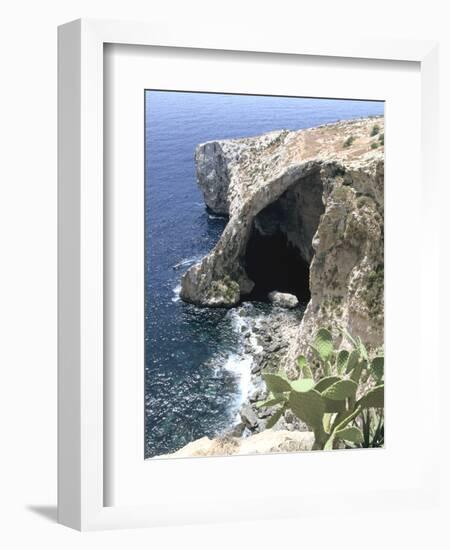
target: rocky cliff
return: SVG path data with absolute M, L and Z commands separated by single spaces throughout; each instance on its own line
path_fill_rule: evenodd
M 237 307 L 237 314 L 247 319 L 248 331 L 242 334 L 245 349 L 253 356 L 251 372 L 252 389 L 240 410 L 240 421 L 225 434 L 213 439 L 203 438 L 193 442 L 171 456 L 206 456 L 311 449 L 311 438 L 306 426 L 287 410 L 270 431 L 265 429 L 272 410 L 256 407 L 257 401 L 268 395 L 261 373 L 284 369 L 290 378 L 298 377 L 295 359 L 302 353 L 311 358 L 310 345 L 318 327 L 328 327 L 338 339 L 338 328 L 345 328 L 355 337 L 359 335 L 369 349 L 383 346 L 384 299 L 384 118 L 378 117 L 342 122 L 300 131 L 279 131 L 252 138 L 211 142 L 199 145 L 195 154 L 198 181 L 207 206 L 212 212 L 229 216 L 229 220 L 219 241 L 212 251 L 183 275 L 181 296 L 184 300 L 204 307 Z M 248 317 L 251 306 L 245 301 L 252 298 L 271 302 L 273 310 L 262 319 L 254 323 Z
M 186 272 L 182 279 L 181 299 L 203 306 L 232 307 L 251 294 L 260 295 L 275 290 L 289 292 L 308 304 L 298 330 L 298 335 L 287 356 L 287 366 L 301 352 L 306 352 L 312 335 L 319 326 L 344 326 L 355 336 L 359 336 L 370 346 L 379 346 L 383 343 L 384 215 L 384 118 L 378 117 L 343 122 L 300 131 L 278 131 L 251 138 L 210 142 L 198 146 L 195 155 L 198 181 L 207 206 L 212 212 L 229 215 L 229 221 L 218 243 L 208 255 Z M 378 127 L 378 132 L 372 136 L 374 126 Z

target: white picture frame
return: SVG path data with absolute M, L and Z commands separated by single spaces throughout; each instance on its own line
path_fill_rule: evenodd
M 427 243 L 436 243 L 435 247 L 428 247 L 424 278 L 437 282 L 421 314 L 437 323 L 438 300 L 437 269 L 439 250 L 431 221 L 436 213 L 436 192 L 438 185 L 436 171 L 438 106 L 437 101 L 437 43 L 424 41 L 364 40 L 304 36 L 294 37 L 272 37 L 236 31 L 231 38 L 227 29 L 209 28 L 202 37 L 194 36 L 182 26 L 166 28 L 157 24 L 90 20 L 80 20 L 60 26 L 58 35 L 59 137 L 59 200 L 58 250 L 59 288 L 58 420 L 58 516 L 60 523 L 82 530 L 150 526 L 220 520 L 267 517 L 236 498 L 231 507 L 224 501 L 208 511 L 188 495 L 180 495 L 180 506 L 170 509 L 149 505 L 105 506 L 105 495 L 108 491 L 104 453 L 105 401 L 104 368 L 104 276 L 104 134 L 104 45 L 121 44 L 226 51 L 357 59 L 414 62 L 420 64 L 421 108 L 421 177 L 422 211 Z M 435 449 L 431 444 L 418 484 L 392 493 L 391 507 L 436 502 L 439 482 Z M 420 397 L 421 404 L 427 406 L 429 423 L 437 433 L 437 384 L 435 389 Z M 427 376 L 437 381 L 439 370 L 439 344 L 427 341 L 431 349 Z M 278 517 L 304 515 L 313 501 L 309 500 L 293 508 L 280 506 Z M 320 503 L 324 488 L 319 486 L 315 498 Z M 351 496 L 341 495 L 347 505 L 352 509 Z M 218 519 L 217 512 L 222 505 L 224 514 Z

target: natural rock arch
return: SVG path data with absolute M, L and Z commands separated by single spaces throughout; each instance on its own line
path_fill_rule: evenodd
M 383 341 L 384 195 L 384 161 L 382 148 L 371 149 L 370 131 L 374 119 L 360 119 L 297 132 L 275 132 L 252 138 L 206 143 L 196 149 L 197 177 L 207 205 L 213 211 L 229 214 L 229 220 L 221 237 L 211 252 L 183 275 L 181 294 L 183 300 L 204 306 L 230 308 L 258 288 L 258 267 L 248 253 L 248 244 L 254 244 L 255 237 L 278 239 L 283 248 L 292 247 L 293 251 L 310 268 L 309 287 L 311 297 L 299 328 L 298 346 L 292 352 L 291 363 L 296 353 L 306 350 L 315 330 L 325 322 L 330 327 L 344 326 L 355 336 L 361 336 L 368 345 L 381 345 Z M 342 141 L 351 135 L 357 145 L 344 149 Z M 269 280 L 262 283 L 263 293 L 274 283 Z M 383 127 L 383 119 L 377 119 L 377 123 Z

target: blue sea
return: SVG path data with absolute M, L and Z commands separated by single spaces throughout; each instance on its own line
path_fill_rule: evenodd
M 194 151 L 197 144 L 210 140 L 251 136 L 278 129 L 296 130 L 347 119 L 384 114 L 384 102 L 255 96 L 155 91 L 147 91 L 145 95 L 146 130 L 145 135 L 146 168 L 145 231 L 146 242 L 145 307 L 145 456 L 150 457 L 175 451 L 192 440 L 205 436 L 214 436 L 232 425 L 248 389 L 251 359 L 242 349 L 240 337 L 242 322 L 235 310 L 199 308 L 182 302 L 179 297 L 180 279 L 185 270 L 211 250 L 226 225 L 226 219 L 207 212 L 195 176 Z M 256 303 L 251 305 L 253 315 L 265 315 L 268 304 Z

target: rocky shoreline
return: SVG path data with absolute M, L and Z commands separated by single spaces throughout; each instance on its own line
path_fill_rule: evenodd
M 237 330 L 240 336 L 239 346 L 243 356 L 251 356 L 250 377 L 248 392 L 239 408 L 236 421 L 227 429 L 213 438 L 203 437 L 188 444 L 173 453 L 154 457 L 155 459 L 239 455 L 279 452 L 295 452 L 311 450 L 314 440 L 313 435 L 304 424 L 288 410 L 271 429 L 266 429 L 267 422 L 274 412 L 274 408 L 257 408 L 258 402 L 267 398 L 268 394 L 262 374 L 268 372 L 276 372 L 280 361 L 286 357 L 296 337 L 298 327 L 305 310 L 305 304 L 300 304 L 293 308 L 287 308 L 267 303 L 257 303 L 249 301 L 241 304 L 234 309 Z
M 243 349 L 244 353 L 252 356 L 250 387 L 248 395 L 244 400 L 239 411 L 240 420 L 222 435 L 238 437 L 246 437 L 264 430 L 268 420 L 273 412 L 273 408 L 257 408 L 257 402 L 267 398 L 267 390 L 262 376 L 262 372 L 277 372 L 279 364 L 287 355 L 295 339 L 305 306 L 300 306 L 294 309 L 287 309 L 274 305 L 265 304 L 265 313 L 256 315 L 252 302 L 246 302 L 237 308 L 236 313 L 243 322 L 240 326 Z M 279 420 L 273 430 L 291 430 L 306 429 L 293 415 L 287 414 Z

